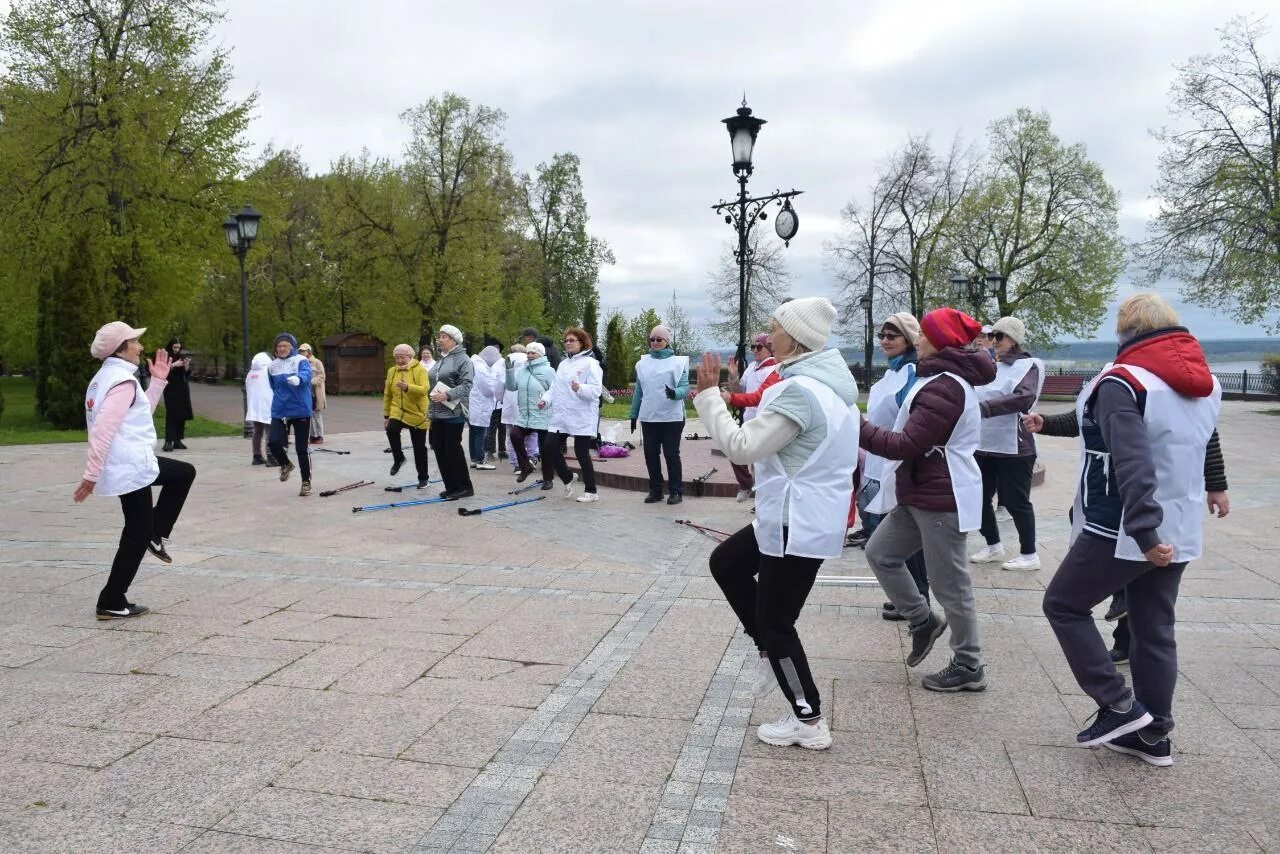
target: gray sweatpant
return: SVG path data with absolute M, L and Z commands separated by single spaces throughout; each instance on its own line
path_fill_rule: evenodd
M 1074 542 L 1045 592 L 1043 609 L 1080 687 L 1101 706 L 1115 706 L 1135 694 L 1154 717 L 1148 732 L 1161 736 L 1173 729 L 1172 704 L 1177 676 L 1177 658 L 1175 634 L 1175 605 L 1186 562 L 1179 562 L 1160 569 L 1146 561 L 1123 560 L 1114 556 L 1116 541 L 1081 533 Z M 1121 588 L 1125 589 L 1130 633 L 1130 667 L 1133 684 L 1132 692 L 1113 662 L 1091 614 L 1091 610 Z
M 921 593 L 906 564 L 908 558 L 923 548 L 929 587 L 946 614 L 950 630 L 950 641 L 954 657 L 961 664 L 973 668 L 982 664 L 976 608 L 966 550 L 966 534 L 958 529 L 957 513 L 932 511 L 900 505 L 886 515 L 876 528 L 865 548 L 866 558 L 888 598 L 914 629 L 926 624 L 930 611 L 928 600 Z

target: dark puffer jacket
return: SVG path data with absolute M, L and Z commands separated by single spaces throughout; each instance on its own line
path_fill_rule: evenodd
M 889 459 L 903 460 L 896 473 L 896 491 L 898 504 L 932 511 L 947 512 L 957 510 L 945 455 L 928 453 L 936 446 L 945 446 L 964 409 L 964 390 L 953 378 L 944 376 L 929 382 L 915 396 L 902 432 L 877 427 L 864 420 L 861 426 L 861 445 L 870 452 Z M 949 347 L 920 360 L 917 365 L 917 382 L 945 372 L 953 373 L 976 387 L 993 381 L 995 374 L 994 362 L 984 353 Z

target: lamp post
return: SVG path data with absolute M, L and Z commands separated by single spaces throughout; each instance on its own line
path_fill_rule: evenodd
M 975 319 L 981 320 L 980 315 L 989 296 L 997 294 L 1006 280 L 1001 273 L 979 269 L 969 276 L 958 273 L 951 277 L 950 282 L 955 302 L 968 301 L 972 307 Z
M 250 205 L 246 204 L 239 212 L 230 213 L 223 223 L 224 231 L 229 247 L 238 260 L 240 272 L 240 299 L 242 330 L 242 369 L 241 378 L 243 407 L 245 412 L 244 437 L 249 438 L 252 434 L 252 428 L 247 418 L 247 390 L 244 383 L 250 368 L 249 328 L 245 258 L 247 252 L 257 236 L 261 214 Z
M 863 381 L 866 386 L 870 385 L 872 380 L 871 373 L 871 366 L 873 355 L 873 319 L 872 315 L 873 309 L 873 296 L 871 288 L 859 299 L 859 305 L 865 312 L 864 368 L 864 376 Z
M 753 171 L 752 156 L 757 137 L 766 120 L 753 116 L 744 96 L 742 104 L 733 116 L 722 120 L 730 136 L 733 161 L 732 170 L 739 183 L 739 191 L 736 200 L 722 200 L 711 208 L 716 212 L 724 215 L 725 222 L 734 226 L 737 232 L 738 244 L 734 254 L 739 266 L 738 341 L 735 356 L 740 373 L 745 370 L 750 278 L 749 267 L 753 251 L 749 243 L 752 228 L 759 221 L 767 219 L 766 206 L 775 202 L 781 209 L 775 217 L 775 231 L 787 246 L 798 230 L 798 217 L 791 204 L 791 198 L 804 192 L 793 189 L 787 192 L 775 192 L 769 196 L 749 197 L 747 190 L 748 180 Z

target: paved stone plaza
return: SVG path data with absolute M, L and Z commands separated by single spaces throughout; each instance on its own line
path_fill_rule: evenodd
M 200 469 L 194 490 L 171 543 L 172 567 L 147 557 L 130 598 L 155 610 L 138 620 L 98 623 L 92 609 L 119 536 L 120 510 L 114 499 L 71 503 L 85 448 L 75 445 L 0 447 L 0 850 L 11 852 L 601 851 L 634 852 L 1153 850 L 1280 851 L 1280 418 L 1259 413 L 1268 404 L 1226 403 L 1221 426 L 1233 513 L 1206 523 L 1208 554 L 1189 569 L 1181 597 L 1174 767 L 1159 770 L 1112 752 L 1073 747 L 1074 734 L 1094 706 L 1076 687 L 1040 611 L 1041 590 L 1064 552 L 1076 454 L 1071 440 L 1041 439 L 1048 482 L 1034 491 L 1044 571 L 1027 574 L 975 569 L 991 688 L 983 694 L 938 695 L 919 688 L 918 677 L 947 663 L 943 642 L 917 672 L 905 668 L 905 628 L 879 619 L 877 589 L 817 588 L 800 624 L 836 740 L 827 753 L 764 746 L 750 726 L 786 713 L 781 697 L 755 704 L 740 672 L 749 649 L 707 571 L 712 541 L 672 522 L 683 517 L 729 531 L 750 521 L 748 509 L 728 499 L 688 499 L 680 507 L 644 506 L 638 494 L 606 490 L 593 507 L 565 501 L 558 490 L 538 504 L 463 519 L 452 504 L 353 515 L 351 505 L 389 500 L 382 435 L 338 432 L 332 414 L 328 446 L 351 455 L 314 454 L 316 492 L 367 477 L 380 484 L 335 497 L 297 498 L 298 480 L 279 484 L 275 470 L 249 467 L 246 441 L 196 439 L 182 456 Z M 467 507 L 505 498 L 511 478 L 501 471 L 474 473 L 479 495 Z M 825 572 L 866 575 L 862 552 L 850 550 Z

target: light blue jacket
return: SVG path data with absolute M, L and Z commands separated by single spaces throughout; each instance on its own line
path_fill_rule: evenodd
M 544 430 L 548 427 L 552 410 L 549 402 L 545 407 L 539 408 L 538 403 L 544 393 L 550 389 L 555 381 L 556 373 L 545 356 L 529 360 L 518 370 L 510 366 L 506 367 L 506 389 L 517 392 L 517 408 L 516 425 L 524 429 L 533 430 Z

